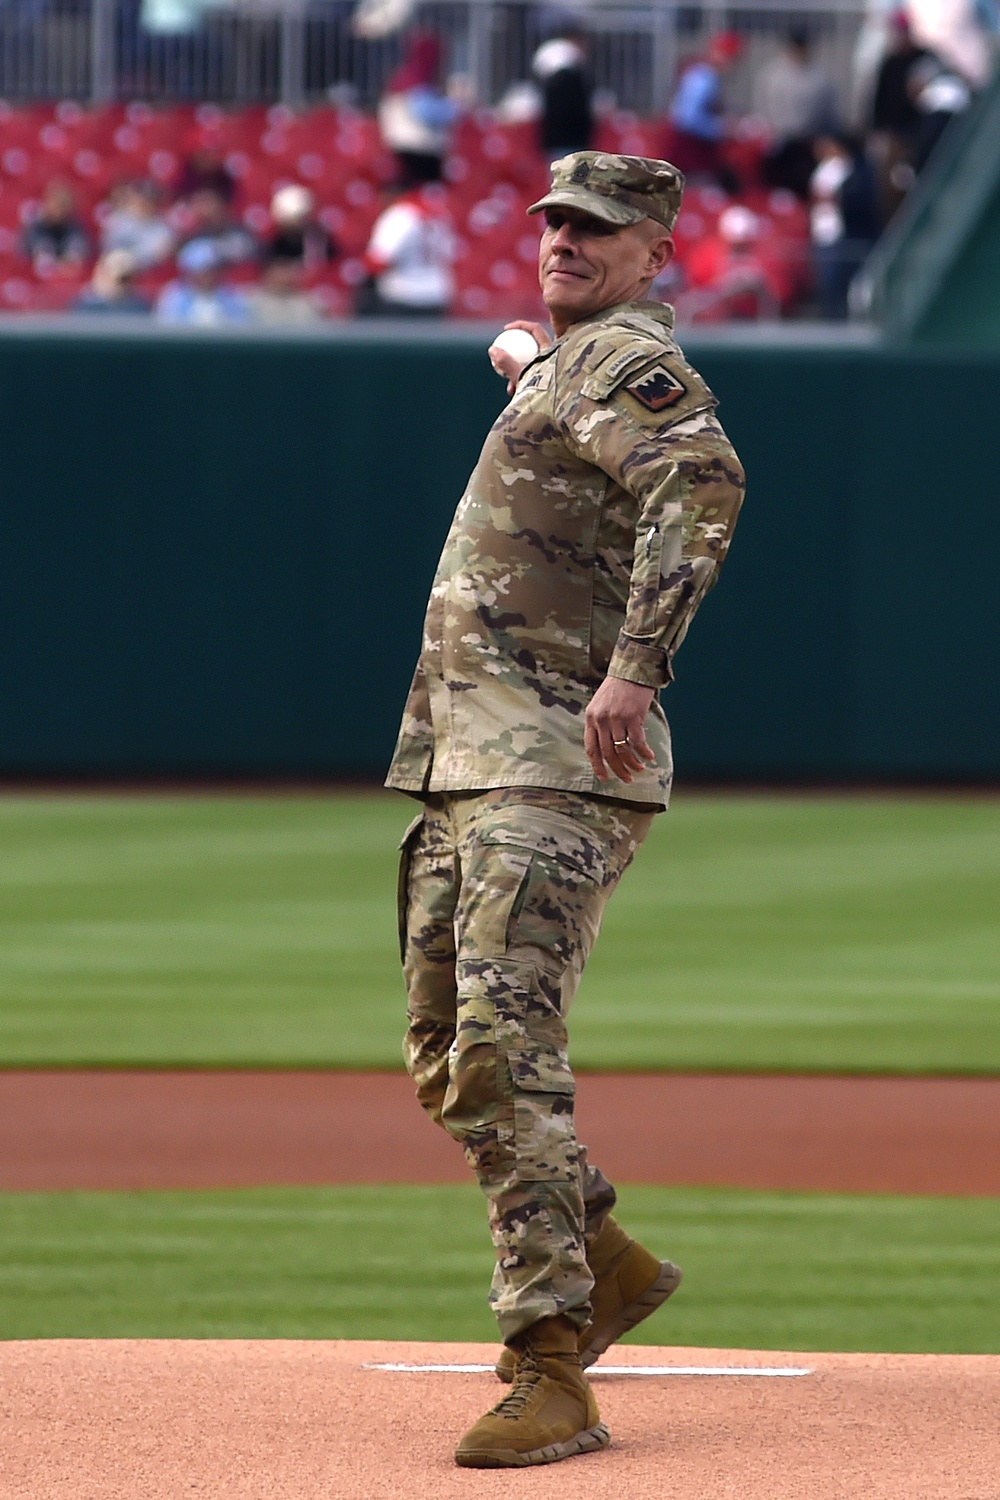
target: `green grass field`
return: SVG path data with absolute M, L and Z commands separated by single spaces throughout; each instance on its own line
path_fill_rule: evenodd
M 398 1066 L 402 1005 L 393 909 L 395 844 L 413 809 L 400 797 L 343 794 L 306 796 L 7 796 L 0 805 L 0 1065 Z M 1000 801 L 985 798 L 681 797 L 655 830 L 612 905 L 573 1017 L 573 1060 L 583 1066 L 990 1072 L 1000 1068 L 1000 943 Z M 485 1298 L 491 1260 L 480 1194 L 473 1187 L 269 1189 L 228 1193 L 0 1194 L 0 1337 L 103 1336 L 494 1338 Z M 682 1294 L 639 1335 L 645 1341 L 760 1348 L 997 1352 L 1000 1202 L 628 1188 L 621 1195 L 627 1224 L 688 1268 Z
M 496 1329 L 484 1302 L 492 1257 L 479 1190 L 472 1187 L 273 1189 L 211 1193 L 4 1195 L 0 1201 L 0 1337 L 292 1337 L 493 1340 Z M 643 1240 L 684 1264 L 687 1279 L 671 1304 L 629 1340 L 719 1347 L 1000 1353 L 996 1292 L 1000 1271 L 1000 1201 L 803 1195 L 629 1187 L 621 1193 L 621 1217 Z
M 398 1066 L 403 996 L 397 968 L 393 909 L 395 842 L 414 809 L 403 797 L 346 793 L 308 796 L 6 796 L 0 805 L 0 1065 Z M 981 798 L 728 796 L 681 796 L 653 833 L 615 898 L 578 1000 L 572 1027 L 574 1062 L 583 1067 L 996 1072 L 1000 1067 L 1000 799 Z

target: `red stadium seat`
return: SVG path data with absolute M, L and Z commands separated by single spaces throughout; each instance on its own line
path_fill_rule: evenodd
M 633 115 L 622 112 L 616 112 L 599 120 L 595 134 L 594 149 L 629 155 L 662 158 L 664 127 L 660 121 L 644 122 Z
M 22 267 L 7 276 L 5 267 L 0 282 L 0 307 L 8 311 L 19 312 L 30 311 L 34 288 L 34 282 Z
M 76 293 L 72 278 L 38 278 L 17 252 L 19 237 L 47 184 L 58 176 L 70 182 L 95 231 L 115 182 L 151 176 L 169 196 L 185 155 L 201 141 L 221 151 L 239 187 L 239 210 L 253 231 L 266 235 L 271 227 L 269 204 L 276 188 L 296 181 L 314 192 L 320 219 L 336 239 L 342 257 L 314 278 L 332 313 L 348 310 L 374 220 L 384 202 L 380 189 L 396 175 L 373 116 L 326 106 L 297 113 L 281 106 L 226 111 L 214 105 L 158 107 L 138 102 L 92 110 L 70 100 L 43 106 L 14 107 L 0 101 L 0 308 L 63 306 Z M 526 208 L 546 189 L 548 169 L 537 147 L 537 123 L 506 124 L 479 110 L 459 121 L 439 192 L 454 224 L 458 243 L 456 313 L 499 320 L 543 314 L 536 282 L 539 225 L 525 218 Z M 746 186 L 739 199 L 762 220 L 757 254 L 784 309 L 795 303 L 809 279 L 809 224 L 807 208 L 790 194 L 766 190 L 758 179 L 761 142 L 749 134 L 729 144 L 727 157 Z M 696 281 L 702 245 L 716 234 L 719 217 L 731 201 L 719 187 L 691 185 L 675 233 L 678 263 Z M 601 149 L 656 156 L 664 154 L 665 123 L 618 110 L 599 120 L 595 144 Z M 142 282 L 154 290 L 170 272 L 165 269 Z M 174 208 L 170 217 L 183 232 L 183 209 Z

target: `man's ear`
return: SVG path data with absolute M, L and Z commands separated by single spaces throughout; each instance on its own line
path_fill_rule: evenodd
M 648 269 L 654 278 L 660 274 L 673 259 L 675 251 L 674 241 L 668 232 L 650 242 L 648 249 Z

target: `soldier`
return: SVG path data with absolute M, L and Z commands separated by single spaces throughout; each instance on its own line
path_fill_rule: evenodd
M 671 661 L 725 556 L 743 493 L 743 471 L 715 416 L 715 399 L 672 339 L 673 310 L 647 299 L 650 286 L 669 261 L 684 178 L 667 162 L 580 151 L 554 163 L 551 191 L 528 211 L 544 214 L 538 275 L 556 339 L 530 324 L 541 350 L 526 366 L 500 356 L 514 396 L 493 426 L 456 513 L 432 587 L 420 654 L 387 784 L 421 798 L 425 807 L 403 840 L 399 889 L 401 950 L 409 998 L 405 1058 L 423 1108 L 460 1142 L 487 1198 L 496 1260 L 490 1298 L 505 1344 L 496 1372 L 513 1389 L 463 1437 L 455 1460 L 468 1467 L 525 1466 L 599 1449 L 610 1441 L 583 1369 L 672 1293 L 681 1273 L 630 1238 L 611 1216 L 616 1193 L 576 1140 L 565 1020 L 608 899 L 669 793 L 672 771 L 669 731 L 657 694 L 672 678 Z

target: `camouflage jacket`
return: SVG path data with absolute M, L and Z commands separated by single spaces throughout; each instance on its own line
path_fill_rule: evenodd
M 584 752 L 584 716 L 588 702 L 607 673 L 657 689 L 672 680 L 671 660 L 725 556 L 743 494 L 743 470 L 714 413 L 715 398 L 672 340 L 673 310 L 657 303 L 615 306 L 573 326 L 525 368 L 512 399 L 491 429 L 447 537 L 430 596 L 422 647 L 386 785 L 414 793 L 527 785 L 562 789 L 666 806 L 672 773 L 669 730 L 655 695 L 645 729 L 657 761 L 630 783 L 597 781 Z

